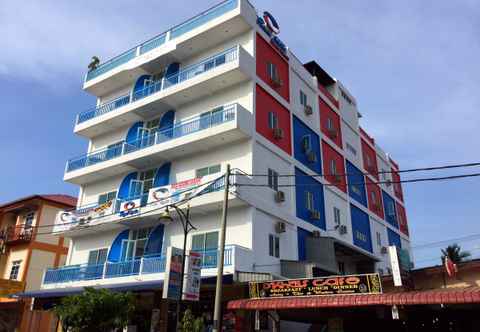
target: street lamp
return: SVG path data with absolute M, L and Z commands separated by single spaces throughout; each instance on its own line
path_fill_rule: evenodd
M 183 292 L 183 288 L 185 271 L 186 249 L 186 245 L 188 233 L 192 230 L 197 229 L 190 223 L 190 207 L 188 204 L 186 212 L 181 209 L 173 204 L 166 207 L 165 211 L 159 216 L 158 221 L 163 220 L 174 221 L 170 213 L 169 208 L 170 207 L 174 209 L 179 217 L 181 223 L 183 228 L 184 233 L 183 246 L 183 251 L 181 269 L 181 274 L 179 291 L 179 295 L 177 299 L 176 314 L 176 329 L 179 330 L 180 320 L 180 305 L 182 300 Z

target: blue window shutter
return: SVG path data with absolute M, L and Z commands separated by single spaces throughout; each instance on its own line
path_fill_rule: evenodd
M 305 261 L 306 259 L 306 238 L 309 236 L 310 232 L 306 230 L 299 227 L 297 229 L 298 253 L 298 260 L 301 261 Z
M 162 253 L 163 240 L 164 234 L 164 225 L 160 224 L 151 232 L 147 241 L 145 253 L 145 255 L 160 254 Z
M 133 89 L 133 93 L 134 97 L 138 92 L 142 93 L 141 92 L 145 87 L 145 80 L 147 80 L 151 79 L 151 75 L 143 75 L 139 77 L 136 82 Z
M 110 248 L 108 255 L 107 261 L 112 262 L 116 262 L 120 261 L 122 242 L 123 240 L 127 240 L 129 236 L 129 231 L 128 229 L 119 233 L 113 242 Z
M 136 173 L 138 172 L 133 172 L 129 174 L 123 179 L 119 188 L 117 197 L 120 199 L 124 199 L 129 197 L 130 185 L 131 181 L 137 179 L 138 174 Z
M 127 133 L 125 141 L 128 143 L 131 143 L 138 139 L 138 129 L 144 126 L 143 122 L 139 121 L 139 122 L 134 123 L 130 128 Z
M 159 126 L 159 131 L 173 127 L 174 123 L 175 116 L 175 112 L 174 110 L 170 110 L 163 114 L 163 115 L 160 121 Z
M 154 180 L 154 187 L 158 187 L 168 185 L 170 182 L 170 176 L 171 164 L 172 163 L 168 162 L 159 167 L 156 173 Z

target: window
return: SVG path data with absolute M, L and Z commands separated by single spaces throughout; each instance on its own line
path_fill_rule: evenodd
M 302 148 L 303 152 L 306 153 L 310 152 L 312 149 L 312 142 L 311 135 L 307 134 L 308 135 L 304 135 L 301 140 Z
M 342 90 L 340 88 L 341 95 L 345 101 L 347 101 L 348 104 L 353 104 L 353 102 L 349 96 Z
M 361 196 L 361 191 L 359 187 L 357 185 L 353 184 L 352 183 L 351 188 L 352 192 L 360 196 Z
M 384 169 L 381 170 L 382 179 L 383 181 L 387 181 L 387 171 Z
M 143 183 L 143 187 L 142 194 L 144 194 L 148 193 L 151 188 L 153 187 L 154 179 L 156 173 L 156 169 L 152 169 L 141 173 L 140 176 L 140 181 L 144 182 Z
M 340 275 L 345 275 L 345 263 L 340 261 L 339 260 L 337 264 L 338 266 L 338 271 Z
M 305 206 L 308 211 L 314 211 L 314 197 L 312 192 L 306 191 L 305 194 Z
M 20 267 L 22 261 L 20 260 L 16 260 L 18 261 L 13 261 L 10 273 L 10 278 L 8 279 L 14 280 L 18 280 Z
M 346 149 L 351 153 L 356 156 L 357 155 L 357 151 L 356 150 L 351 144 L 347 143 L 346 144 Z
M 26 229 L 30 229 L 32 227 L 35 214 L 34 212 L 30 212 L 24 216 L 24 228 Z
M 307 96 L 301 89 L 300 91 L 300 104 L 305 107 L 307 106 Z
M 330 168 L 330 175 L 334 175 L 333 176 L 337 175 L 336 162 L 334 159 L 332 159 L 329 164 Z
M 99 205 L 111 201 L 115 199 L 117 195 L 117 191 L 113 191 L 99 195 L 98 199 L 98 203 Z
M 103 249 L 91 250 L 89 253 L 88 261 L 88 265 L 100 265 L 105 263 L 107 258 L 108 250 L 107 248 L 101 248 Z
M 268 62 L 267 65 L 267 72 L 271 80 L 278 80 L 279 78 L 278 69 L 276 65 L 272 63 Z
M 340 209 L 336 207 L 333 207 L 334 219 L 335 226 L 336 225 L 340 225 L 341 223 L 341 216 Z
M 215 232 L 212 232 L 200 234 L 196 234 L 192 236 L 192 246 L 191 244 L 192 251 L 204 252 L 209 250 L 213 250 L 216 251 L 218 247 L 218 238 L 219 234 L 216 230 Z M 215 257 L 216 259 L 216 255 L 215 253 Z
M 380 232 L 376 232 L 376 237 L 377 245 L 378 247 L 382 247 L 382 241 Z
M 130 235 L 129 240 L 122 240 L 122 261 L 125 261 L 141 257 L 144 255 L 148 237 L 151 232 L 152 228 L 144 228 L 140 229 L 132 230 L 129 235 Z
M 371 191 L 371 197 L 372 205 L 376 205 L 377 204 L 377 200 L 376 193 L 375 191 Z
M 276 191 L 278 191 L 278 182 L 279 174 L 275 171 L 271 169 L 268 169 L 268 186 L 272 189 Z
M 278 118 L 277 114 L 273 112 L 269 112 L 268 115 L 268 124 L 270 129 L 274 129 L 278 128 Z
M 329 116 L 327 119 L 327 130 L 331 131 L 335 131 L 335 129 L 333 121 Z
M 215 165 L 202 168 L 196 170 L 196 178 L 198 178 L 209 175 L 213 174 L 218 173 L 221 171 L 221 167 L 220 163 Z
M 279 237 L 271 234 L 269 236 L 269 255 L 273 257 L 279 258 L 280 256 L 280 241 Z
M 388 204 L 388 214 L 391 216 L 395 216 L 395 211 L 394 204 L 391 200 Z
M 146 128 L 152 132 L 158 129 L 160 120 L 158 119 L 160 118 L 156 118 L 156 119 L 148 121 L 147 122 L 145 128 Z

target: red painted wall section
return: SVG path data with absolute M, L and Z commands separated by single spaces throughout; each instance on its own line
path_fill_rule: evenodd
M 339 103 L 331 94 L 327 89 L 327 88 L 320 84 L 318 84 L 318 88 L 320 92 L 328 98 L 337 109 L 339 108 Z
M 339 153 L 327 143 L 322 140 L 323 169 L 323 173 L 325 174 L 325 179 L 336 186 L 339 189 L 346 193 L 346 188 L 345 165 L 343 156 Z M 333 175 L 331 167 L 333 160 L 334 162 L 337 176 Z
M 289 101 L 289 66 L 288 62 L 273 46 L 257 33 L 256 40 L 256 71 L 258 76 L 287 101 Z M 281 86 L 275 86 L 268 72 L 268 63 L 274 64 L 277 68 L 279 77 L 282 82 Z
M 330 107 L 320 96 L 319 98 L 320 122 L 320 126 L 322 133 L 330 138 L 338 147 L 343 148 L 342 143 L 341 124 L 340 120 L 340 116 L 334 111 Z M 333 128 L 329 129 L 329 121 L 330 121 L 332 127 Z
M 256 87 L 256 131 L 290 155 L 292 150 L 291 143 L 291 124 L 289 111 L 284 107 L 272 96 L 266 91 L 258 85 Z M 269 126 L 269 112 L 272 112 L 276 114 L 278 118 L 278 127 L 283 129 L 284 135 L 281 139 L 274 138 L 273 131 Z
M 396 202 L 396 206 L 397 218 L 399 224 L 399 228 L 401 232 L 408 236 L 409 236 L 408 224 L 407 220 L 406 213 L 405 209 L 400 203 Z
M 399 183 L 401 180 L 399 173 L 393 168 L 392 169 L 392 179 L 393 183 L 394 193 L 397 198 L 403 202 L 403 192 L 402 188 L 401 183 Z
M 378 171 L 378 166 L 377 162 L 376 153 L 374 149 L 363 139 L 361 139 L 361 146 L 362 150 L 363 162 L 364 169 L 376 179 L 379 180 Z
M 381 218 L 384 219 L 384 212 L 383 207 L 382 194 L 380 186 L 379 186 L 369 179 L 368 176 L 365 176 L 368 201 L 368 206 L 371 211 Z
M 375 140 L 369 135 L 367 133 L 362 127 L 359 127 L 359 130 L 362 136 L 367 140 L 373 145 L 375 145 Z

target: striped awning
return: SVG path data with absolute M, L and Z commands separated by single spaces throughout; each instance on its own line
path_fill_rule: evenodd
M 416 305 L 443 304 L 467 304 L 480 303 L 480 287 L 470 287 L 466 288 L 454 288 L 400 292 L 378 294 L 356 295 L 311 296 L 294 298 L 294 297 L 260 299 L 249 299 L 233 300 L 228 303 L 228 309 L 235 310 L 271 310 L 294 309 L 319 308 L 357 307 L 370 306 Z

